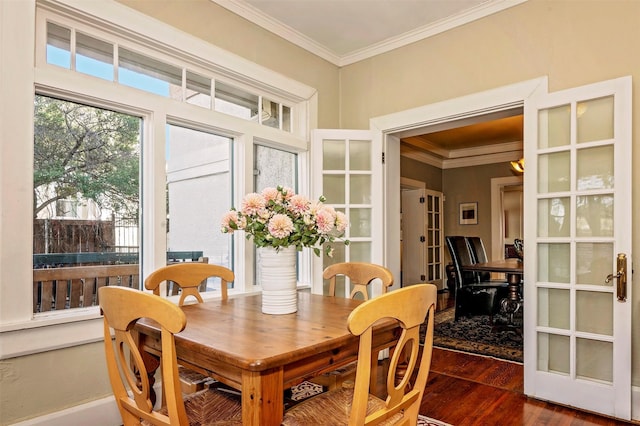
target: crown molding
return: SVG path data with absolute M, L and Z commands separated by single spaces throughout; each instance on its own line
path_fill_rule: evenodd
M 210 0 L 217 4 L 261 27 L 306 50 L 340 67 L 352 64 L 424 39 L 523 3 L 528 0 L 490 0 L 453 16 L 388 39 L 342 56 L 335 53 L 296 30 L 265 14 L 260 10 L 241 0 Z
M 346 66 L 393 50 L 447 31 L 490 15 L 525 2 L 526 0 L 490 0 L 481 4 L 455 15 L 415 29 L 401 35 L 387 39 L 360 50 L 355 51 L 341 57 L 338 66 Z
M 402 144 L 400 152 L 402 157 L 408 158 L 442 169 L 447 169 L 463 167 L 469 167 L 497 163 L 516 161 L 522 157 L 523 153 L 522 146 L 522 142 L 514 142 L 505 144 L 457 150 L 451 151 L 446 158 L 435 155 L 425 151 L 418 151 Z
M 340 57 L 312 39 L 264 13 L 246 2 L 239 0 L 210 0 L 224 8 L 261 27 L 306 50 L 338 66 L 341 61 Z

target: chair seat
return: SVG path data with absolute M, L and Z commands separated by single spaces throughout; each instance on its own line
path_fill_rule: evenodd
M 327 392 L 311 398 L 298 404 L 286 411 L 282 424 L 286 426 L 328 426 L 345 425 L 349 423 L 350 408 L 353 400 L 354 388 L 342 388 L 336 390 Z M 369 394 L 367 410 L 367 415 L 383 407 L 386 403 L 376 396 Z M 398 413 L 380 424 L 381 425 L 392 425 L 398 423 L 402 418 L 402 414 Z
M 184 403 L 186 412 L 190 426 L 242 426 L 242 412 L 240 396 L 238 394 L 211 388 L 184 396 Z M 165 407 L 159 410 L 160 414 L 167 415 L 167 408 Z M 153 424 L 143 420 L 141 424 L 145 426 L 152 426 Z

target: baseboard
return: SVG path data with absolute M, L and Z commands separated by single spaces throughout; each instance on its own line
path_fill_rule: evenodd
M 631 416 L 632 420 L 636 421 L 640 421 L 640 387 L 634 386 L 632 386 L 632 403 Z
M 38 417 L 12 424 L 14 426 L 56 426 L 85 425 L 90 424 L 93 426 L 117 426 L 122 425 L 122 420 L 113 396 L 104 398 Z

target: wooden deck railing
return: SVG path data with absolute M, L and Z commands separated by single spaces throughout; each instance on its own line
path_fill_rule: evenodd
M 105 286 L 122 286 L 140 289 L 139 264 L 125 264 L 123 265 L 112 265 L 69 267 L 46 269 L 33 269 L 33 302 L 34 312 L 45 312 L 53 310 L 61 310 L 73 308 L 95 306 L 99 304 L 98 295 L 98 288 Z

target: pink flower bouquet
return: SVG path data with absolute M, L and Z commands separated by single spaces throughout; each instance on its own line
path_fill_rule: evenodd
M 345 214 L 329 206 L 324 205 L 325 197 L 321 196 L 317 202 L 311 202 L 307 197 L 296 194 L 292 189 L 279 186 L 275 188 L 266 188 L 260 193 L 249 193 L 243 199 L 240 211 L 233 208 L 222 218 L 221 229 L 223 233 L 232 233 L 238 230 L 245 231 L 247 240 L 252 237 L 256 247 L 272 247 L 277 249 L 294 245 L 299 252 L 304 247 L 312 248 L 315 254 L 319 256 L 323 245 L 325 254 L 331 258 L 333 250 L 330 244 L 342 237 L 348 224 Z M 342 240 L 345 245 L 349 245 L 349 240 Z

